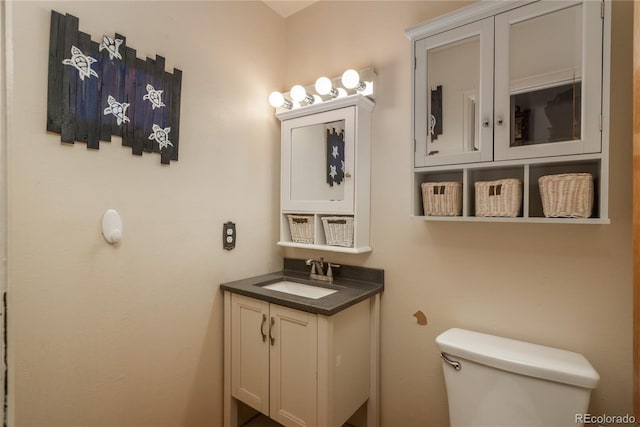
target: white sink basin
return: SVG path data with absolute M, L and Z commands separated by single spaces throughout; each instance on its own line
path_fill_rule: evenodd
M 275 290 L 276 291 L 312 299 L 319 299 L 337 292 L 337 290 L 330 289 L 317 286 L 302 284 L 284 280 L 286 281 L 277 282 L 269 285 L 261 286 L 265 289 Z

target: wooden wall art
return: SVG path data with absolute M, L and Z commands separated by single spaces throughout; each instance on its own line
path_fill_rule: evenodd
M 160 56 L 143 60 L 136 57 L 136 50 L 126 46 L 126 37 L 116 33 L 114 38 L 104 35 L 100 43 L 92 41 L 89 35 L 79 31 L 79 21 L 77 17 L 52 11 L 50 33 L 47 126 L 48 131 L 59 133 L 63 143 L 85 142 L 88 148 L 99 149 L 99 141 L 111 141 L 111 135 L 122 136 L 122 145 L 131 147 L 133 155 L 140 155 L 144 152 L 160 152 L 161 164 L 169 164 L 171 160 L 178 160 L 180 103 L 182 72 L 174 67 L 173 74 L 165 71 L 165 58 Z

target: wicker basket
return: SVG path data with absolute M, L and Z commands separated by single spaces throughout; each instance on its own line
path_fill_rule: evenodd
M 314 215 L 296 215 L 290 214 L 287 215 L 291 233 L 292 241 L 296 243 L 305 243 L 314 244 Z
M 547 217 L 587 218 L 591 216 L 593 206 L 594 190 L 593 178 L 591 174 L 587 173 L 572 173 L 568 174 L 561 174 L 543 176 L 538 179 L 544 214 Z
M 426 182 L 421 184 L 424 212 L 425 216 L 460 216 L 462 213 L 462 187 L 461 183 L 455 182 Z
M 353 217 L 341 216 L 330 216 L 328 217 L 322 217 L 322 221 L 327 245 L 336 246 L 353 247 L 354 223 Z
M 475 182 L 476 209 L 475 215 L 479 217 L 517 217 L 520 210 L 522 199 L 522 182 L 518 179 L 502 179 L 494 181 L 481 181 Z

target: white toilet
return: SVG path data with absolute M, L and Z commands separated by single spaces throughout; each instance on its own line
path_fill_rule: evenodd
M 452 427 L 471 426 L 534 426 L 549 427 L 582 425 L 581 416 L 587 413 L 591 391 L 599 383 L 599 375 L 585 357 L 577 353 L 480 333 L 461 329 L 449 329 L 435 338 L 441 354 L 449 405 L 450 423 Z

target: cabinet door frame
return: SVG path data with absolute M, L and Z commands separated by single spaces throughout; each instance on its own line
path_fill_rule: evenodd
M 602 146 L 601 118 L 602 114 L 602 89 L 603 78 L 602 71 L 603 27 L 601 13 L 602 1 L 557 1 L 555 2 L 539 2 L 527 5 L 496 15 L 495 20 L 495 113 L 494 152 L 496 160 L 505 160 L 601 152 Z M 511 117 L 510 110 L 510 95 L 511 95 L 509 66 L 510 62 L 510 25 L 582 4 L 582 44 L 581 139 L 549 143 L 511 147 L 510 142 Z
M 493 128 L 491 124 L 493 120 L 493 47 L 494 43 L 493 18 L 490 17 L 415 41 L 414 102 L 415 167 L 481 162 L 493 160 Z M 428 50 L 479 35 L 480 41 L 480 69 L 479 84 L 477 96 L 479 109 L 478 118 L 479 150 L 452 154 L 428 155 L 428 148 L 431 138 L 427 130 L 429 126 L 427 119 L 429 112 L 428 62 L 427 55 Z
M 281 185 L 281 206 L 283 211 L 296 212 L 324 212 L 347 213 L 354 214 L 354 184 L 357 177 L 355 167 L 355 144 L 357 139 L 355 122 L 356 116 L 355 105 L 291 119 L 282 122 Z M 344 152 L 345 162 L 345 178 L 340 185 L 344 187 L 344 196 L 342 200 L 295 200 L 291 199 L 292 133 L 293 129 L 313 125 L 334 122 L 344 120 L 344 136 L 345 148 Z M 325 162 L 325 157 L 317 160 Z
M 317 377 L 318 363 L 317 359 L 318 349 L 318 326 L 317 315 L 273 304 L 270 304 L 270 318 L 274 324 L 270 331 L 270 339 L 274 338 L 270 348 L 269 362 L 270 372 L 270 418 L 286 426 L 313 427 L 317 425 Z M 287 398 L 284 393 L 299 395 L 295 399 Z M 290 335 L 292 328 L 296 329 L 294 336 Z
M 231 293 L 231 390 L 232 396 L 264 414 L 269 415 L 269 353 L 270 349 L 268 337 L 269 325 L 269 302 L 255 299 Z M 263 339 L 262 333 L 267 334 L 267 338 Z

